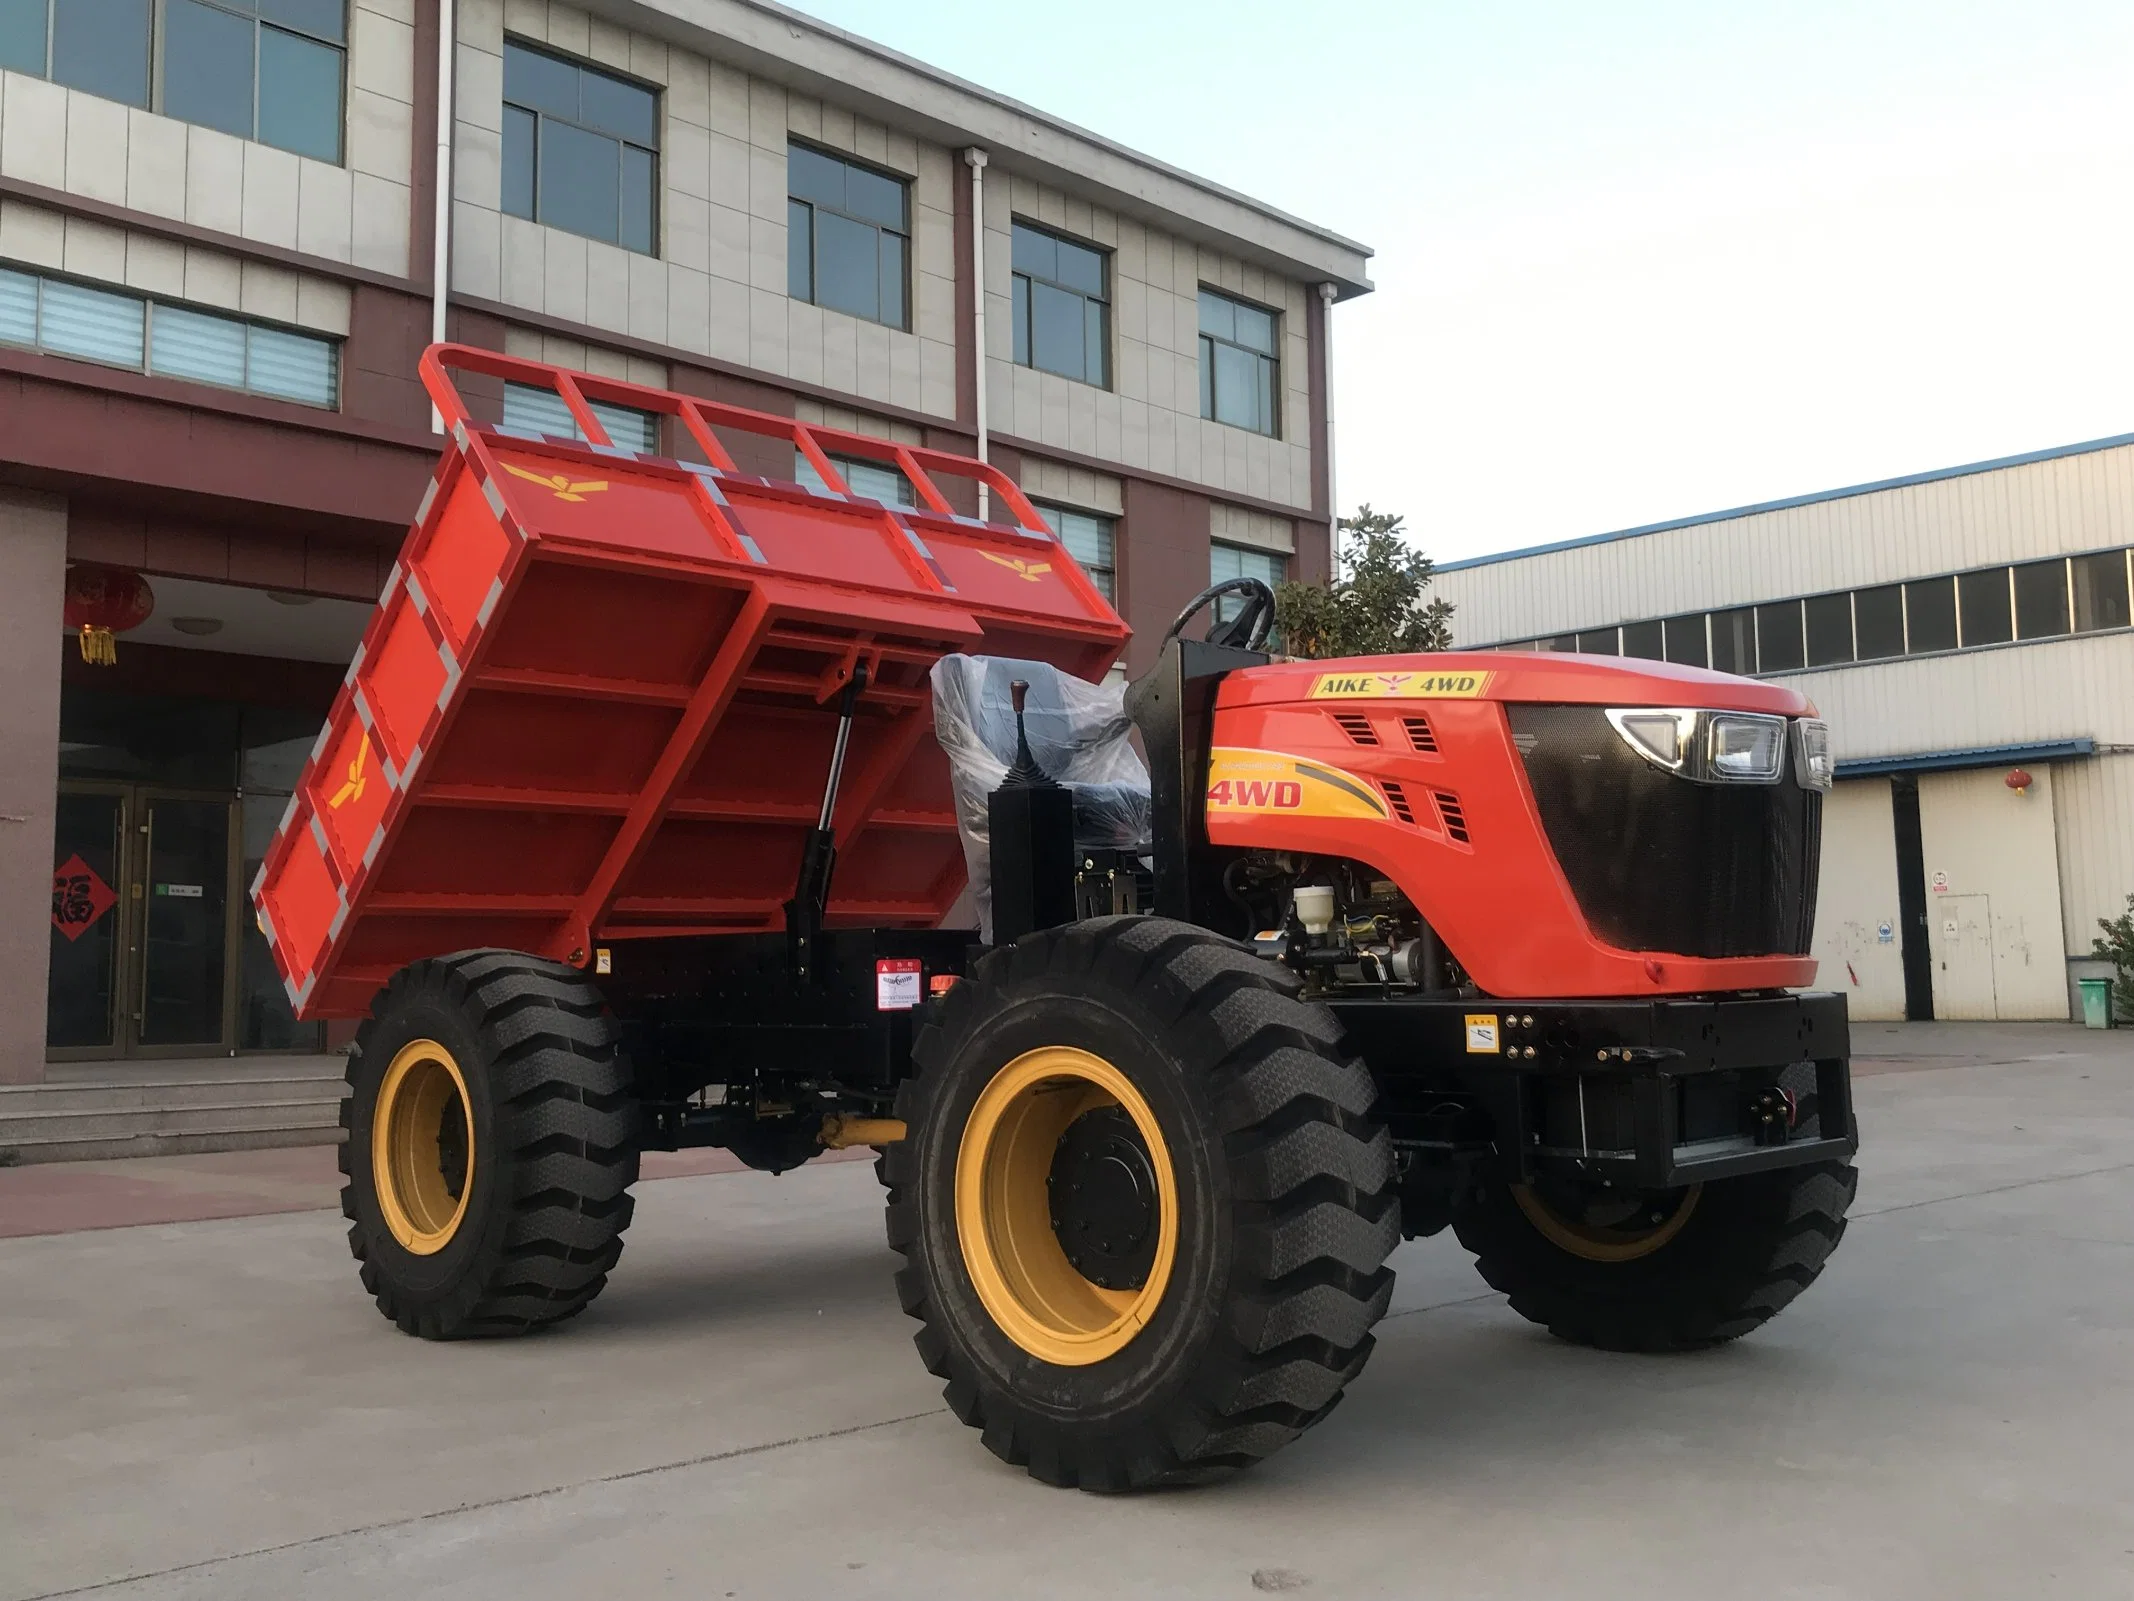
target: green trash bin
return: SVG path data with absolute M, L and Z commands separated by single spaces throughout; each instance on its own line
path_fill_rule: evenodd
M 2081 994 L 2084 1026 L 2094 1029 L 2106 1029 L 2114 1026 L 2111 989 L 2112 981 L 2106 978 L 2080 978 L 2078 982 Z

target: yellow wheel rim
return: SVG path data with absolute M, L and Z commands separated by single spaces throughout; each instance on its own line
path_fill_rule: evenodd
M 1513 1200 L 1537 1231 L 1562 1250 L 1585 1260 L 1604 1263 L 1628 1262 L 1656 1252 L 1677 1236 L 1695 1210 L 1703 1189 L 1700 1184 L 1689 1186 L 1676 1197 L 1671 1212 L 1656 1224 L 1644 1219 L 1635 1226 L 1598 1225 L 1563 1218 L 1528 1185 L 1512 1185 Z
M 995 1324 L 1021 1349 L 1040 1360 L 1064 1366 L 1093 1365 L 1119 1352 L 1147 1325 L 1160 1305 L 1175 1261 L 1178 1229 L 1177 1185 L 1166 1145 L 1147 1100 L 1122 1072 L 1100 1057 L 1072 1047 L 1047 1047 L 1026 1053 L 1002 1067 L 980 1095 L 964 1128 L 955 1173 L 956 1219 L 961 1250 L 978 1295 Z M 1108 1289 L 1082 1275 L 1055 1236 L 1048 1183 L 1061 1137 L 1086 1112 L 1113 1106 L 1127 1113 L 1146 1148 L 1155 1182 L 1156 1244 L 1148 1275 L 1139 1289 Z
M 466 1079 L 451 1052 L 433 1040 L 419 1039 L 400 1049 L 388 1067 L 379 1092 L 372 1125 L 372 1156 L 374 1187 L 387 1228 L 402 1247 L 419 1256 L 437 1253 L 451 1241 L 464 1217 L 473 1185 L 475 1149 Z

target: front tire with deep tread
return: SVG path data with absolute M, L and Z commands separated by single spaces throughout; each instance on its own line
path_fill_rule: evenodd
M 1761 1327 L 1815 1281 L 1843 1234 L 1858 1175 L 1850 1161 L 1830 1161 L 1706 1184 L 1679 1231 L 1650 1253 L 1616 1261 L 1587 1259 L 1548 1239 L 1501 1180 L 1491 1182 L 1478 1204 L 1456 1213 L 1453 1226 L 1486 1282 L 1508 1296 L 1512 1309 L 1565 1341 L 1613 1351 L 1656 1352 L 1695 1350 L 1730 1341 Z
M 883 1155 L 889 1244 L 905 1258 L 896 1280 L 905 1310 L 922 1324 L 914 1340 L 954 1411 L 998 1457 L 1048 1483 L 1105 1492 L 1216 1478 L 1264 1458 L 1329 1414 L 1366 1361 L 1393 1282 L 1384 1260 L 1400 1238 L 1390 1139 L 1375 1110 L 1376 1087 L 1327 1009 L 1298 999 L 1295 978 L 1236 943 L 1185 923 L 1121 916 L 1036 933 L 988 955 L 942 1001 L 913 1044 L 916 1075 L 901 1088 L 896 1110 L 910 1132 Z M 1008 1063 L 1050 1046 L 1088 1052 L 1123 1072 L 1158 1124 L 1178 1194 L 1175 1261 L 1143 1328 L 1112 1354 L 1076 1366 L 1045 1360 L 1019 1345 L 987 1312 L 960 1247 L 955 1192 L 959 1149 L 981 1092 Z
M 596 988 L 576 969 L 507 950 L 475 950 L 414 963 L 393 976 L 357 1032 L 340 1119 L 348 1134 L 339 1154 L 351 1251 L 379 1311 L 406 1333 L 432 1339 L 514 1335 L 561 1321 L 582 1311 L 601 1291 L 621 1252 L 639 1166 L 638 1110 L 617 1027 Z M 464 1080 L 471 1145 L 465 1209 L 443 1245 L 421 1254 L 404 1247 L 385 1218 L 373 1156 L 373 1125 L 389 1063 L 416 1041 L 433 1041 L 453 1056 Z

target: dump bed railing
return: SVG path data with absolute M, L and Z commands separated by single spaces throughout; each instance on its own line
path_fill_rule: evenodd
M 957 899 L 964 874 L 945 759 L 932 739 L 928 669 L 953 650 L 1038 658 L 1094 680 L 1119 656 L 1128 630 L 1011 480 L 985 462 L 449 344 L 426 352 L 421 372 L 449 436 L 441 461 L 253 891 L 261 923 L 301 1016 L 357 1015 L 394 970 L 420 956 L 497 945 L 591 966 L 602 943 L 639 936 L 778 929 L 820 804 L 843 687 L 865 670 L 834 820 L 839 858 L 827 911 L 831 926 L 935 926 Z M 501 408 L 501 383 L 535 386 L 560 399 L 583 439 L 510 430 L 473 414 Z M 881 463 L 902 474 L 918 504 L 898 507 L 852 495 L 837 456 Z M 616 445 L 594 404 L 650 413 L 673 456 Z M 950 492 L 981 484 L 1000 522 L 959 513 Z M 781 465 L 787 448 L 826 488 L 737 464 Z

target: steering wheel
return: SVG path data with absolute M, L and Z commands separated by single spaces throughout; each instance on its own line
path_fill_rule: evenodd
M 1239 577 L 1216 583 L 1193 598 L 1176 617 L 1163 637 L 1162 644 L 1168 644 L 1199 611 L 1224 594 L 1239 593 L 1248 597 L 1238 614 L 1227 621 L 1214 620 L 1204 638 L 1206 643 L 1252 650 L 1262 650 L 1275 622 L 1275 593 L 1259 578 Z

